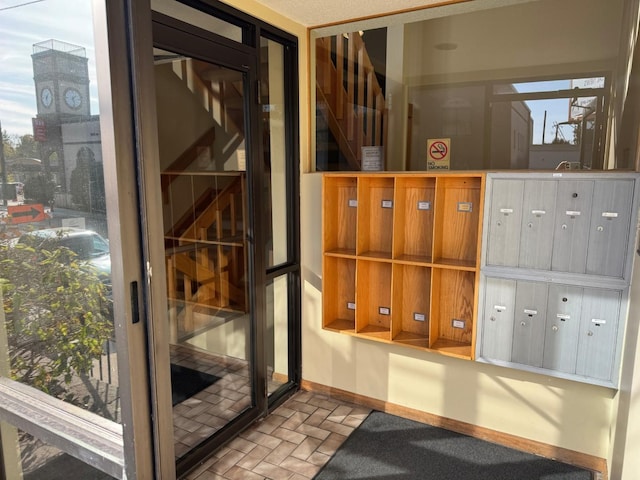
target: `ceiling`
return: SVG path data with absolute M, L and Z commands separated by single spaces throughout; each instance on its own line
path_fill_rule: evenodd
M 258 0 L 256 1 L 288 18 L 308 27 L 322 26 L 349 20 L 370 18 L 384 14 L 395 13 L 447 3 L 456 3 L 467 2 L 471 0 L 362 0 Z

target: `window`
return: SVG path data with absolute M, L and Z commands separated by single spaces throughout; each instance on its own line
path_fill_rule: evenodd
M 499 8 L 488 8 L 481 3 L 465 6 L 465 13 L 448 6 L 355 23 L 314 29 L 315 50 L 316 114 L 316 170 L 363 170 L 362 152 L 374 145 L 382 150 L 381 170 L 427 170 L 427 142 L 443 138 L 449 141 L 449 169 L 537 169 L 560 168 L 600 169 L 616 167 L 605 155 L 612 140 L 607 134 L 615 111 L 609 99 L 617 84 L 626 80 L 616 77 L 621 38 L 620 23 L 624 1 L 616 0 L 605 6 L 596 0 L 568 0 L 559 5 L 551 0 L 533 2 L 503 2 Z

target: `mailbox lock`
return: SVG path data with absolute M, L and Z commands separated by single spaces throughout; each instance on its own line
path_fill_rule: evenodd
M 569 300 L 565 297 L 563 297 L 562 300 L 563 302 L 567 302 Z
M 521 326 L 526 326 L 526 322 L 522 321 L 521 324 Z
M 598 225 L 596 229 L 598 232 L 602 232 L 604 229 L 603 227 L 599 225 L 599 227 Z
M 490 321 L 494 322 L 496 320 L 495 316 L 491 316 L 490 319 Z
M 558 326 L 554 325 L 553 324 L 552 329 L 554 332 L 558 330 Z
M 503 224 L 499 221 L 497 221 L 497 226 L 501 226 Z
M 561 228 L 564 230 L 566 230 L 568 228 L 566 224 L 563 224 Z
M 588 335 L 587 333 L 588 336 L 593 336 L 593 332 L 592 331 L 588 331 Z
M 532 223 L 528 223 L 528 227 L 531 228 L 533 227 L 533 224 Z
M 578 193 L 573 193 L 572 196 L 573 198 L 577 198 L 578 197 Z

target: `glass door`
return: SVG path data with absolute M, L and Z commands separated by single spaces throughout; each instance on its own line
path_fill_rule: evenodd
M 251 164 L 255 128 L 249 119 L 256 94 L 249 86 L 256 83 L 251 57 L 172 27 L 154 25 L 154 65 L 159 155 L 157 168 L 161 194 L 162 224 L 166 277 L 169 365 L 157 365 L 158 370 L 169 367 L 170 373 L 174 450 L 180 475 L 181 465 L 191 465 L 193 458 L 213 449 L 246 418 L 256 418 L 265 409 L 266 399 L 263 392 L 256 392 L 261 369 L 256 368 L 258 326 L 264 321 L 263 295 L 257 285 L 265 285 L 256 273 L 265 255 L 255 252 L 253 242 L 260 237 L 252 203 L 261 193 L 250 185 L 257 167 Z

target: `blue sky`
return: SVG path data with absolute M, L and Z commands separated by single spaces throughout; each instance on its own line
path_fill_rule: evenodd
M 527 101 L 525 102 L 530 110 L 534 122 L 533 129 L 533 144 L 542 144 L 542 133 L 544 122 L 544 114 L 547 113 L 545 133 L 545 143 L 551 143 L 555 137 L 555 123 L 567 122 L 569 115 L 570 99 L 550 99 L 546 100 Z M 557 80 L 555 81 L 520 83 L 513 85 L 519 93 L 527 93 L 539 91 L 552 91 L 572 89 L 572 80 Z M 574 81 L 573 86 L 590 87 L 598 88 L 604 86 L 604 79 L 600 77 L 592 79 L 583 79 Z M 559 137 L 569 141 L 573 141 L 573 130 L 568 126 L 560 127 L 560 133 L 564 133 L 564 137 L 559 134 Z
M 84 47 L 89 61 L 89 70 L 91 94 L 91 114 L 98 114 L 97 88 L 95 69 L 95 58 L 92 19 L 91 2 L 86 0 L 0 0 L 0 122 L 9 135 L 23 135 L 32 132 L 31 120 L 37 113 L 35 88 L 31 58 L 34 44 L 51 39 L 58 40 Z

